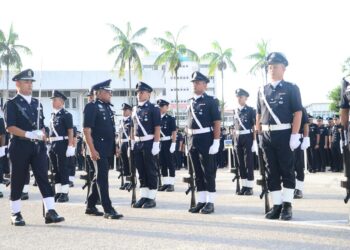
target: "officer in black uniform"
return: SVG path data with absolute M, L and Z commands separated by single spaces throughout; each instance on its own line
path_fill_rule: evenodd
M 161 117 L 159 108 L 157 107 L 149 101 L 152 90 L 153 91 L 152 87 L 143 82 L 139 82 L 136 86 L 137 97 L 138 101 L 138 106 L 134 107 L 132 115 L 133 125 L 131 132 L 133 155 L 134 153 L 134 162 L 138 171 L 139 177 L 141 198 L 132 206 L 135 208 L 152 208 L 156 206 L 155 200 L 158 186 L 156 161 L 155 157 L 160 151 L 160 133 Z
M 55 172 L 55 201 L 61 203 L 70 201 L 69 200 L 68 194 L 69 190 L 69 172 L 68 157 L 74 156 L 75 152 L 73 137 L 73 121 L 72 114 L 67 111 L 64 107 L 64 104 L 67 98 L 64 94 L 56 90 L 54 90 L 51 97 L 52 101 L 53 112 L 51 117 L 50 124 L 50 132 L 51 152 L 51 162 L 54 162 L 52 166 L 56 167 Z
M 288 62 L 284 55 L 278 52 L 274 52 L 269 54 L 267 58 L 268 72 L 271 82 L 260 88 L 258 95 L 257 106 L 257 118 L 256 125 L 262 133 L 261 136 L 262 147 L 268 171 L 268 187 L 272 197 L 273 207 L 266 215 L 266 219 L 275 219 L 288 220 L 292 219 L 292 202 L 294 194 L 295 184 L 295 170 L 293 164 L 293 152 L 300 144 L 300 136 L 299 131 L 301 123 L 302 109 L 302 103 L 299 88 L 294 84 L 284 81 L 283 77 L 285 70 L 288 65 Z M 281 184 L 283 184 L 283 195 Z
M 234 122 L 236 135 L 235 137 L 236 141 L 235 144 L 238 156 L 240 175 L 242 183 L 242 189 L 236 194 L 241 195 L 253 195 L 254 177 L 254 158 L 253 152 L 257 152 L 257 147 L 255 131 L 254 127 L 255 125 L 256 113 L 254 109 L 246 104 L 247 98 L 249 97 L 249 93 L 243 89 L 236 89 L 236 96 L 238 100 L 238 108 L 234 112 Z
M 69 187 L 74 187 L 74 183 L 75 179 L 76 169 L 77 161 L 76 156 L 77 138 L 77 127 L 75 126 L 73 126 L 73 141 L 74 153 L 73 155 L 68 157 L 69 183 Z
M 175 118 L 167 113 L 169 108 L 169 102 L 163 99 L 158 99 L 157 103 L 160 109 L 161 115 L 161 124 L 160 135 L 161 133 L 160 142 L 161 140 L 160 147 L 159 160 L 161 167 L 161 172 L 163 180 L 163 186 L 159 187 L 158 191 L 163 191 L 172 192 L 174 191 L 175 177 L 175 158 L 174 154 L 176 147 L 176 122 Z
M 84 110 L 84 133 L 95 171 L 95 176 L 91 183 L 91 192 L 87 201 L 87 207 L 85 213 L 89 215 L 101 216 L 103 213 L 99 212 L 96 206 L 99 196 L 104 210 L 104 219 L 118 219 L 124 216 L 122 214 L 118 214 L 112 206 L 112 203 L 109 196 L 109 189 L 108 178 L 109 166 L 108 157 L 111 157 L 115 152 L 115 139 L 116 133 L 115 129 L 114 114 L 110 107 L 110 103 L 112 92 L 110 85 L 111 80 L 108 80 L 95 85 L 94 89 L 96 92 L 96 100 L 87 104 Z
M 328 137 L 328 133 L 327 129 L 324 125 L 323 121 L 323 117 L 319 116 L 316 117 L 317 121 L 317 127 L 318 125 L 317 135 L 317 140 L 316 144 L 317 156 L 317 171 L 320 172 L 325 172 L 325 168 L 327 163 L 326 153 L 327 155 L 326 149 L 327 151 Z
M 132 111 L 132 107 L 126 103 L 122 104 L 123 115 L 123 119 L 121 122 L 119 130 L 119 136 L 118 138 L 120 147 L 119 149 L 119 153 L 121 157 L 124 177 L 125 176 L 130 176 L 130 168 L 128 154 L 128 145 L 130 134 L 132 123 L 131 115 Z M 119 188 L 123 190 L 127 189 L 130 184 L 131 183 L 125 182 L 124 185 Z
M 331 152 L 332 154 L 332 163 L 331 168 L 332 172 L 340 172 L 342 168 L 342 158 L 340 144 L 342 127 L 340 123 L 339 115 L 335 115 L 333 116 L 334 124 L 330 129 L 329 143 Z
M 77 139 L 76 152 L 76 156 L 78 168 L 79 171 L 82 171 L 83 169 L 84 160 L 83 151 L 83 139 L 80 131 L 77 131 Z
M 5 123 L 2 115 L 2 111 L 0 111 L 1 112 L 0 115 L 0 198 L 3 198 L 3 194 L 5 187 L 5 186 L 3 183 L 4 179 L 3 178 L 4 173 L 3 168 L 3 158 L 6 157 L 6 153 L 7 147 L 5 143 L 6 141 L 6 132 Z
M 9 149 L 10 159 L 12 164 L 11 181 L 11 189 L 10 200 L 12 216 L 11 217 L 12 224 L 16 226 L 22 226 L 26 224 L 21 214 L 21 204 L 20 199 L 26 175 L 29 170 L 29 165 L 31 165 L 32 170 L 42 195 L 46 212 L 45 219 L 45 223 L 58 223 L 65 219 L 59 216 L 54 209 L 54 201 L 53 192 L 48 181 L 47 162 L 47 156 L 45 140 L 44 120 L 42 106 L 37 99 L 32 98 L 32 84 L 34 80 L 34 73 L 30 68 L 14 76 L 12 80 L 16 82 L 17 95 L 5 104 L 5 117 L 6 127 L 8 131 L 12 136 L 11 143 Z M 38 120 L 38 111 L 41 112 Z M 36 123 L 39 120 L 39 124 Z
M 333 117 L 327 117 L 327 119 L 326 119 L 328 124 L 325 126 L 327 129 L 327 140 L 326 157 L 326 169 L 328 166 L 331 171 L 332 169 L 333 161 L 332 157 L 331 146 L 331 141 L 329 140 L 332 133 L 332 127 L 334 126 L 334 122 Z
M 304 181 L 305 177 L 304 170 L 305 166 L 304 157 L 304 150 L 305 150 L 310 146 L 309 129 L 308 118 L 307 113 L 305 108 L 302 108 L 302 115 L 301 124 L 300 128 L 299 133 L 301 136 L 301 145 L 297 148 L 294 151 L 294 164 L 296 175 L 296 184 L 294 192 L 294 199 L 299 199 L 303 198 Z
M 312 173 L 316 173 L 317 169 L 317 153 L 318 153 L 316 148 L 317 142 L 317 137 L 318 129 L 317 125 L 312 121 L 314 120 L 313 116 L 309 115 L 308 114 L 309 124 L 309 130 L 310 146 L 307 150 L 307 155 L 309 167 L 309 172 Z
M 198 192 L 198 202 L 195 207 L 191 208 L 188 212 L 195 213 L 210 214 L 214 212 L 214 206 L 216 190 L 216 185 L 215 181 L 216 177 L 216 163 L 215 156 L 218 152 L 220 144 L 220 134 L 221 118 L 218 100 L 213 97 L 208 95 L 205 93 L 209 79 L 201 73 L 197 71 L 192 74 L 192 78 L 194 97 L 190 99 L 190 102 L 188 110 L 188 134 L 192 136 L 188 138 L 189 142 L 190 152 L 195 171 L 197 192 Z

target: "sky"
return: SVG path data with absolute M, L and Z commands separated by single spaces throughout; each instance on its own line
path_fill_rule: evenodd
M 153 37 L 163 37 L 165 31 L 177 32 L 182 26 L 187 25 L 179 40 L 200 55 L 212 50 L 211 43 L 215 40 L 219 42 L 223 48 L 233 48 L 232 58 L 237 68 L 237 73 L 226 70 L 224 83 L 225 99 L 230 107 L 234 102 L 234 89 L 243 88 L 250 92 L 254 103 L 258 86 L 262 83 L 261 79 L 247 74 L 253 63 L 245 57 L 257 51 L 256 44 L 262 39 L 269 41 L 269 51 L 279 51 L 285 54 L 289 63 L 285 76 L 285 80 L 296 83 L 300 88 L 304 105 L 316 102 L 327 102 L 327 93 L 340 83 L 342 76 L 341 67 L 346 58 L 350 56 L 349 13 L 350 1 L 344 0 L 318 1 L 284 0 L 215 0 L 191 1 L 187 0 L 165 1 L 157 0 L 99 1 L 85 0 L 52 0 L 48 1 L 38 0 L 1 0 L 0 29 L 7 33 L 12 22 L 14 29 L 19 35 L 19 43 L 28 46 L 33 52 L 33 56 L 23 56 L 23 68 L 50 70 L 112 70 L 115 57 L 106 54 L 113 45 L 113 33 L 107 24 L 112 23 L 124 30 L 128 21 L 130 21 L 134 31 L 142 27 L 148 27 L 147 33 L 139 39 L 151 51 L 160 51 L 153 41 Z M 219 90 L 218 98 L 222 97 Z

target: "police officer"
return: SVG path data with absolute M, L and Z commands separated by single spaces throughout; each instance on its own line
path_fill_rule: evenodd
M 257 144 L 255 138 L 255 131 L 254 127 L 255 125 L 256 113 L 252 107 L 246 105 L 247 98 L 249 97 L 249 93 L 243 89 L 238 89 L 235 91 L 238 102 L 238 108 L 234 112 L 234 122 L 236 135 L 235 137 L 236 141 L 235 144 L 237 152 L 238 158 L 238 162 L 242 184 L 242 189 L 236 194 L 241 195 L 253 195 L 254 175 L 254 158 L 253 152 L 257 152 Z
M 312 121 L 314 120 L 313 116 L 309 115 L 308 114 L 309 124 L 309 130 L 310 146 L 307 150 L 307 155 L 309 166 L 309 171 L 312 173 L 316 173 L 317 171 L 317 153 L 318 153 L 316 148 L 317 142 L 317 137 L 318 129 L 317 125 Z
M 120 147 L 119 149 L 122 162 L 123 172 L 124 176 L 130 176 L 130 168 L 128 154 L 128 145 L 130 134 L 132 123 L 131 115 L 132 111 L 132 107 L 126 103 L 122 104 L 123 115 L 123 119 L 121 122 L 119 130 L 119 135 L 118 139 Z M 124 185 L 119 188 L 123 190 L 127 189 L 130 184 L 131 183 L 125 182 Z
M 213 97 L 206 94 L 207 85 L 209 82 L 209 78 L 197 71 L 192 74 L 192 78 L 194 97 L 190 99 L 190 103 L 188 109 L 188 134 L 193 136 L 189 140 L 190 153 L 194 167 L 196 179 L 196 184 L 198 195 L 198 202 L 195 207 L 191 208 L 188 212 L 195 213 L 210 214 L 214 212 L 214 206 L 216 190 L 216 185 L 215 181 L 216 175 L 216 165 L 215 156 L 218 152 L 220 144 L 220 134 L 221 118 L 218 100 Z
M 132 115 L 133 125 L 131 135 L 132 141 L 133 139 L 132 145 L 134 156 L 134 160 L 139 176 L 141 198 L 132 206 L 135 208 L 152 208 L 156 206 L 155 200 L 158 186 L 156 161 L 155 157 L 160 151 L 160 133 L 161 117 L 159 108 L 157 107 L 149 101 L 151 93 L 153 90 L 151 86 L 143 82 L 139 82 L 136 86 L 137 97 L 138 101 L 138 106 L 134 107 Z
M 26 175 L 29 170 L 29 164 L 31 165 L 33 172 L 43 198 L 46 213 L 45 216 L 45 223 L 57 223 L 65 220 L 59 216 L 54 209 L 54 201 L 53 192 L 48 181 L 47 163 L 47 159 L 44 130 L 44 120 L 42 106 L 37 99 L 32 98 L 32 85 L 34 81 L 34 73 L 30 68 L 14 76 L 12 80 L 16 82 L 17 95 L 6 103 L 5 108 L 5 119 L 7 130 L 12 136 L 11 143 L 9 149 L 10 158 L 12 165 L 10 202 L 12 215 L 11 218 L 12 224 L 16 226 L 24 226 L 25 222 L 21 214 L 21 204 L 20 199 Z M 38 115 L 40 115 L 39 119 L 39 124 L 37 124 Z
M 50 122 L 50 128 L 51 156 L 51 162 L 53 162 L 53 166 L 56 167 L 55 172 L 55 201 L 61 203 L 70 201 L 69 200 L 68 194 L 69 190 L 69 166 L 68 157 L 74 156 L 75 152 L 73 137 L 73 121 L 72 114 L 67 111 L 64 107 L 64 104 L 67 99 L 65 95 L 57 90 L 54 90 L 51 97 L 53 110 Z
M 305 166 L 304 157 L 304 150 L 306 150 L 310 145 L 309 130 L 308 117 L 305 108 L 302 108 L 302 115 L 301 124 L 300 128 L 299 133 L 302 139 L 301 140 L 301 145 L 297 148 L 294 151 L 294 164 L 296 175 L 296 184 L 294 192 L 294 199 L 299 199 L 303 198 L 304 181 L 305 177 L 304 170 Z
M 275 219 L 288 220 L 292 219 L 292 202 L 294 194 L 295 182 L 295 173 L 293 163 L 293 152 L 300 144 L 300 136 L 299 131 L 301 123 L 302 109 L 302 103 L 299 88 L 294 84 L 283 80 L 283 76 L 287 66 L 288 62 L 284 55 L 278 52 L 273 52 L 268 55 L 267 60 L 267 67 L 271 82 L 260 88 L 258 95 L 257 106 L 257 117 L 256 125 L 259 131 L 262 131 L 261 137 L 262 147 L 267 165 L 268 170 L 268 185 L 274 207 L 264 216 L 268 219 Z M 283 183 L 283 193 L 281 185 Z
M 332 154 L 331 149 L 331 141 L 329 140 L 332 133 L 332 128 L 334 125 L 334 121 L 333 117 L 327 117 L 327 123 L 329 123 L 325 126 L 327 130 L 327 141 L 326 158 L 326 167 L 329 167 L 330 170 L 332 170 L 333 162 Z
M 114 114 L 110 107 L 110 103 L 112 92 L 110 85 L 111 80 L 108 80 L 95 85 L 94 89 L 96 92 L 96 100 L 87 104 L 84 110 L 84 133 L 95 171 L 95 176 L 91 183 L 91 192 L 87 200 L 87 207 L 85 213 L 89 215 L 102 216 L 103 214 L 96 207 L 99 196 L 101 198 L 101 202 L 104 210 L 104 218 L 109 219 L 118 219 L 124 216 L 118 213 L 113 207 L 109 195 L 109 189 L 108 178 L 109 166 L 108 157 L 111 157 L 115 152 L 115 139 L 116 133 L 115 129 Z
M 161 172 L 163 180 L 163 186 L 159 187 L 158 191 L 163 191 L 172 192 L 174 191 L 175 177 L 175 158 L 174 154 L 176 147 L 176 123 L 175 118 L 167 113 L 169 108 L 169 102 L 163 99 L 158 99 L 157 103 L 160 109 L 161 115 L 161 124 L 160 135 L 161 133 L 160 142 L 161 140 L 160 147 L 159 160 L 161 167 Z
M 329 135 L 330 148 L 332 155 L 332 163 L 331 168 L 332 172 L 340 172 L 342 168 L 342 158 L 340 144 L 342 127 L 340 123 L 339 115 L 335 115 L 333 116 L 334 124 L 330 129 L 330 137 Z
M 317 135 L 317 140 L 316 144 L 317 156 L 317 171 L 320 172 L 325 172 L 327 157 L 326 159 L 328 140 L 328 133 L 327 129 L 324 125 L 323 121 L 323 117 L 319 116 L 316 117 L 317 121 L 317 127 L 318 125 Z
M 75 176 L 76 172 L 77 159 L 76 155 L 77 139 L 77 127 L 75 126 L 73 126 L 73 143 L 74 153 L 73 155 L 68 157 L 69 183 L 69 187 L 74 187 Z

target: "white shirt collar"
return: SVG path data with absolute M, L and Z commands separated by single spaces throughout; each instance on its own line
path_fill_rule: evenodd
M 142 106 L 148 101 L 140 102 L 139 100 L 138 105 L 138 106 Z
M 241 111 L 245 106 L 244 104 L 244 106 L 238 105 L 238 109 Z
M 53 113 L 56 114 L 62 110 L 62 108 L 60 109 L 53 109 Z
M 32 96 L 30 95 L 27 96 L 19 93 L 18 94 L 25 99 L 28 103 L 29 105 L 31 102 Z
M 167 114 L 165 113 L 163 114 L 161 114 L 161 118 L 162 118 Z
M 275 88 L 277 87 L 277 85 L 282 81 L 280 80 L 276 81 L 275 81 L 270 84 Z
M 203 96 L 204 95 L 198 95 L 194 94 L 194 99 L 196 100 Z
M 123 119 L 123 121 L 127 121 L 125 120 L 129 119 L 130 116 L 124 116 Z

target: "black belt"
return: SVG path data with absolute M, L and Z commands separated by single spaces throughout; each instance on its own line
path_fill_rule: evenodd
M 18 140 L 28 141 L 36 143 L 40 142 L 40 140 L 34 139 L 30 139 L 25 137 L 13 136 L 11 137 L 14 139 L 20 139 Z

